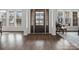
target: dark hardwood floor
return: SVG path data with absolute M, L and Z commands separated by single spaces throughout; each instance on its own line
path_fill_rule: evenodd
M 73 45 L 71 44 L 73 43 L 69 43 L 69 42 L 65 40 L 61 37 L 59 35 L 53 36 L 50 34 L 30 34 L 27 36 L 25 36 L 25 40 L 24 43 L 25 41 L 24 48 L 24 49 L 31 50 L 71 50 L 75 49 L 73 50 L 77 49 L 79 48 L 77 48 Z
M 3 50 L 78 50 L 78 48 L 77 47 L 72 44 L 74 43 L 71 43 L 68 41 L 62 38 L 61 36 L 57 35 L 54 36 L 50 34 L 30 34 L 26 36 L 22 37 L 24 38 L 20 37 L 23 36 L 21 34 L 17 34 L 17 37 L 14 33 L 14 36 L 11 34 L 10 33 L 11 37 L 6 37 L 6 34 L 3 34 L 3 36 L 1 40 L 1 44 L 0 49 Z M 8 35 L 7 34 L 7 36 L 8 36 Z

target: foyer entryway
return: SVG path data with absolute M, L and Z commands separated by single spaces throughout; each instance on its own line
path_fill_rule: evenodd
M 32 9 L 31 12 L 31 23 L 30 21 L 31 27 L 30 25 L 31 29 L 31 33 L 49 33 L 49 10 L 47 9 Z

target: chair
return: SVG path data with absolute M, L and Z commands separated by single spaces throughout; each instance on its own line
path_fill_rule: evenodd
M 63 33 L 68 31 L 67 30 L 67 29 L 65 25 L 62 25 L 61 29 Z

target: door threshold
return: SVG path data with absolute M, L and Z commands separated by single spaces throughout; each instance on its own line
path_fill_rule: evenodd
M 32 34 L 51 34 L 49 33 L 29 33 Z

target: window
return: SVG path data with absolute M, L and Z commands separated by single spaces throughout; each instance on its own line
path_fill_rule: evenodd
M 17 11 L 16 14 L 16 22 L 17 26 L 21 26 L 22 18 L 22 11 Z
M 70 13 L 66 11 L 65 14 L 65 21 L 66 25 L 70 26 Z
M 6 10 L 0 10 L 0 22 L 2 22 L 2 26 L 6 26 L 6 21 L 7 17 L 6 19 L 7 15 L 7 14 Z
M 58 15 L 57 19 L 58 17 L 57 22 L 57 23 L 61 23 L 62 25 L 63 21 L 63 12 L 60 12 L 59 10 Z
M 36 12 L 36 25 L 44 25 L 44 12 Z
M 78 21 L 77 12 L 73 12 L 73 26 L 77 26 L 78 25 Z
M 10 26 L 14 26 L 15 20 L 14 15 L 14 11 L 9 11 L 9 24 Z

